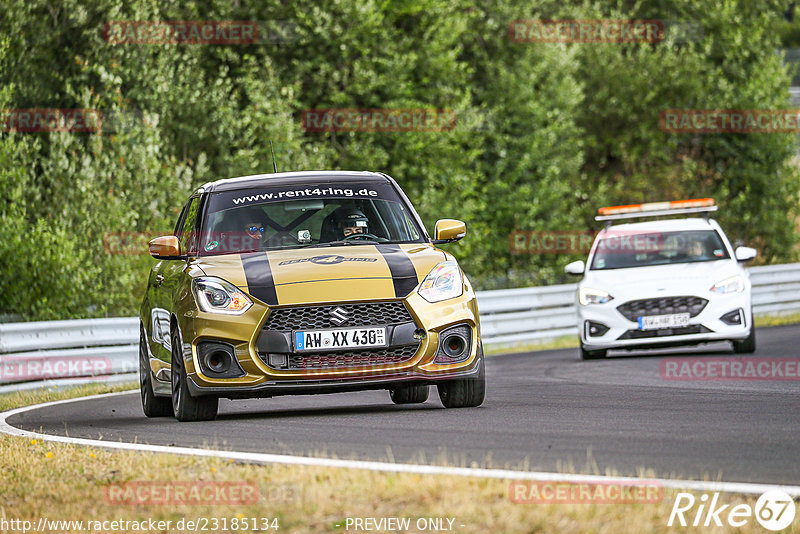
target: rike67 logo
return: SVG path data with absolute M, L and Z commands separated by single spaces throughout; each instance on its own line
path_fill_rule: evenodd
M 742 527 L 748 524 L 753 517 L 763 528 L 773 531 L 780 531 L 791 525 L 796 513 L 796 506 L 792 497 L 784 491 L 778 490 L 770 490 L 761 495 L 757 501 L 754 508 L 744 503 L 733 506 L 719 503 L 720 493 L 714 493 L 712 497 L 707 494 L 702 494 L 698 499 L 692 493 L 678 493 L 667 524 L 670 527 L 674 525 L 700 527 L 717 526 L 721 528 L 725 522 L 732 527 Z

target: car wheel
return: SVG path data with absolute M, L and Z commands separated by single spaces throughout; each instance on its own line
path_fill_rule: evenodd
M 752 326 L 751 325 L 750 334 L 743 340 L 734 340 L 732 343 L 734 352 L 740 354 L 750 354 L 756 352 L 756 331 L 755 326 Z M 751 324 L 752 325 L 752 318 L 751 320 Z
M 594 360 L 606 358 L 607 350 L 586 350 L 581 343 L 580 351 L 582 360 Z
M 141 401 L 144 415 L 148 417 L 165 417 L 173 414 L 170 398 L 166 397 L 159 397 L 155 395 L 152 385 L 152 381 L 147 352 L 145 345 L 146 341 L 143 329 L 140 333 L 139 350 L 139 370 Z
M 181 345 L 176 335 L 172 339 L 172 365 L 171 369 L 172 379 L 172 407 L 175 417 L 180 421 L 197 421 L 212 420 L 216 417 L 218 410 L 218 398 L 212 396 L 192 397 L 189 392 L 187 382 L 188 380 L 181 352 Z
M 392 401 L 396 404 L 407 404 L 422 403 L 426 402 L 429 396 L 429 385 L 413 385 L 399 387 L 389 390 L 389 394 Z
M 486 384 L 484 363 L 482 349 L 481 347 L 480 352 L 480 371 L 476 378 L 453 380 L 446 382 L 437 385 L 438 393 L 442 404 L 447 408 L 476 407 L 481 405 L 485 398 Z

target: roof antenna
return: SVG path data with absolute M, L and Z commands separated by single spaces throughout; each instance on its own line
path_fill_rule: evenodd
M 274 172 L 276 173 L 278 172 L 277 169 L 274 152 L 272 140 L 270 138 L 270 146 L 272 155 Z

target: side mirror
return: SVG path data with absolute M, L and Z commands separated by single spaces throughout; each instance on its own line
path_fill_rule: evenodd
M 456 241 L 462 238 L 466 235 L 466 226 L 464 222 L 458 220 L 448 219 L 441 219 L 436 222 L 435 229 L 435 238 L 433 241 L 434 244 L 442 244 Z
M 152 257 L 159 259 L 178 259 L 180 256 L 180 244 L 177 237 L 171 235 L 158 237 L 149 242 L 149 252 Z
M 583 260 L 578 260 L 565 265 L 565 273 L 572 275 L 583 275 L 585 270 L 585 264 Z
M 740 246 L 735 249 L 735 256 L 737 261 L 741 262 L 745 262 L 753 259 L 756 257 L 757 253 L 756 249 L 749 247 Z

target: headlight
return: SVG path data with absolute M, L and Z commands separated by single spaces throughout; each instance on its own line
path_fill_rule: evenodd
M 743 275 L 735 275 L 714 284 L 710 289 L 710 291 L 723 294 L 743 291 L 745 287 L 745 281 Z
M 604 291 L 595 289 L 582 287 L 579 291 L 579 301 L 581 305 L 602 304 L 613 300 L 613 297 L 608 293 Z
M 433 303 L 457 297 L 463 293 L 463 281 L 460 269 L 456 262 L 451 261 L 447 261 L 439 264 L 433 268 L 420 285 L 418 292 L 426 301 Z
M 193 288 L 197 303 L 201 310 L 208 312 L 235 315 L 240 315 L 252 306 L 252 301 L 240 290 L 235 286 L 223 279 L 211 277 L 201 277 L 193 280 Z

